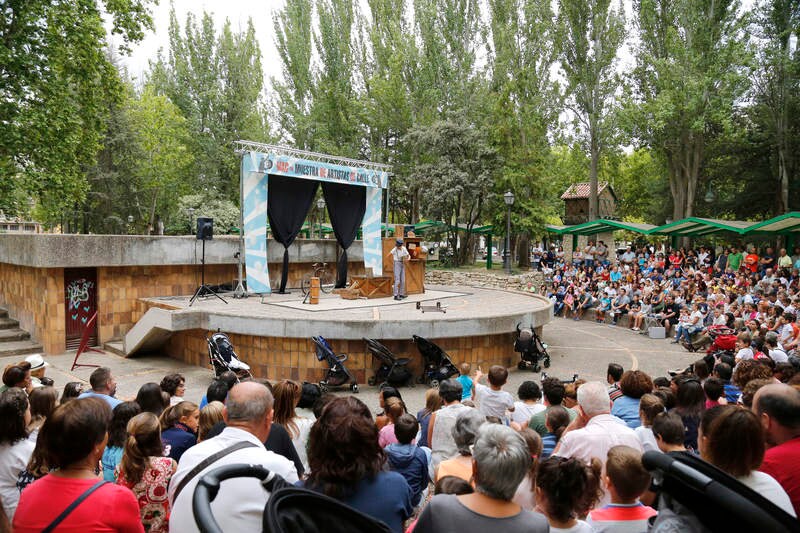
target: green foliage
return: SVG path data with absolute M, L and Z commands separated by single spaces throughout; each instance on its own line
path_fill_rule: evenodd
M 196 218 L 201 217 L 211 217 L 214 221 L 215 233 L 219 234 L 236 233 L 233 229 L 239 227 L 240 212 L 238 207 L 230 200 L 198 194 L 191 194 L 180 197 L 177 202 L 172 204 L 169 214 L 169 222 L 166 226 L 166 232 L 172 234 L 194 234 L 196 229 Z

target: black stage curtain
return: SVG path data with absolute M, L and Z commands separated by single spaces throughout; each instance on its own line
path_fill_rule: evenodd
M 322 183 L 323 192 L 334 233 L 338 243 L 344 249 L 338 261 L 336 288 L 342 288 L 346 286 L 348 265 L 347 250 L 356 237 L 365 213 L 366 187 L 362 186 L 327 182 Z
M 288 249 L 299 233 L 316 193 L 318 185 L 317 181 L 269 175 L 268 180 L 268 218 L 272 234 L 276 241 L 284 245 L 284 252 L 280 287 L 278 293 L 285 293 L 288 274 L 288 264 L 289 258 Z

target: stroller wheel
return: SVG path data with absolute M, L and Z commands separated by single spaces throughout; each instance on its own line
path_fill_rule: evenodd
M 536 373 L 541 371 L 541 368 L 539 364 L 537 363 L 535 363 L 532 368 L 532 372 Z
M 319 382 L 319 385 L 321 393 L 325 394 L 326 393 L 329 391 L 328 384 L 325 382 Z
M 358 386 L 356 383 L 352 383 L 350 387 L 350 389 L 353 393 L 357 394 L 359 391 Z
M 425 379 L 424 375 L 419 375 L 421 376 L 416 377 L 416 383 L 421 384 L 425 383 Z
M 374 376 L 368 378 L 368 385 L 370 386 L 374 386 L 376 382 L 376 380 Z
M 550 366 L 550 359 L 549 355 L 547 356 L 545 356 L 544 362 L 544 366 L 545 368 L 549 368 Z
M 435 379 L 432 379 L 429 384 L 431 388 L 438 389 L 439 387 L 439 381 Z
M 527 366 L 525 362 L 521 360 L 521 361 L 518 362 L 517 366 L 519 370 L 525 370 L 526 366 Z

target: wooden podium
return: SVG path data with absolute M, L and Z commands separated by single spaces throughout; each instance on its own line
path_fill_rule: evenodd
M 425 266 L 426 260 L 421 248 L 422 239 L 417 237 L 404 237 L 404 244 L 412 258 L 406 262 L 405 272 L 406 276 L 406 294 L 421 294 L 425 292 L 424 287 Z M 383 238 L 383 276 L 390 276 L 393 284 L 394 276 L 394 262 L 389 254 L 395 248 L 396 238 Z

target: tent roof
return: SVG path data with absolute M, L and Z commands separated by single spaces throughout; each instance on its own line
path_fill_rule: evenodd
M 650 224 L 629 222 L 606 219 L 599 219 L 572 226 L 564 226 L 548 225 L 546 226 L 549 231 L 560 234 L 592 235 L 610 231 L 625 230 L 647 235 L 656 227 Z
M 656 227 L 650 231 L 650 234 L 663 235 L 692 236 L 690 237 L 708 235 L 721 232 L 730 232 L 738 234 L 743 234 L 746 229 L 752 225 L 752 222 L 744 221 L 737 221 L 691 217 L 689 217 L 671 223 Z
M 777 233 L 781 234 L 796 233 L 800 233 L 800 211 L 793 211 L 759 223 L 754 224 L 749 227 L 743 232 L 744 234 L 761 233 Z

